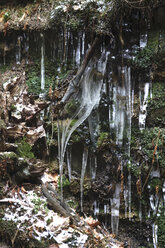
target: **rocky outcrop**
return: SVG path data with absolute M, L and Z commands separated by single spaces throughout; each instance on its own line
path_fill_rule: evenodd
M 19 142 L 19 139 L 26 137 L 26 141 L 33 147 L 36 143 L 38 146 L 38 141 L 40 140 L 42 144 L 43 151 L 44 157 L 47 151 L 46 138 L 46 133 L 43 124 L 44 124 L 40 117 L 40 113 L 43 109 L 47 108 L 50 103 L 43 100 L 38 99 L 32 102 L 30 95 L 29 97 L 28 92 L 27 86 L 25 80 L 25 72 L 21 64 L 20 69 L 14 72 L 12 76 L 8 80 L 3 82 L 3 89 L 0 93 L 0 99 L 2 104 L 1 107 L 1 135 L 2 133 L 1 143 L 0 147 L 1 151 L 16 151 L 16 142 Z M 8 77 L 4 77 L 4 79 Z

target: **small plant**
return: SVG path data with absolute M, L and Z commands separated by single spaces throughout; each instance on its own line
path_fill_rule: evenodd
M 134 60 L 135 67 L 136 66 L 140 68 L 149 68 L 147 67 L 151 66 L 153 57 L 154 55 L 152 50 L 148 48 L 143 48 L 145 49 L 140 50 L 137 54 Z
M 34 198 L 32 200 L 33 205 L 34 203 L 34 207 L 33 211 L 36 215 L 37 214 L 39 210 L 43 210 L 47 213 L 48 212 L 47 203 L 47 202 L 38 197 L 35 193 L 33 194 Z
M 69 179 L 68 181 L 68 177 L 67 179 L 65 175 L 63 175 L 62 178 L 62 186 L 63 188 L 69 186 L 70 184 Z M 58 188 L 60 191 L 61 187 L 61 180 L 59 176 L 58 181 Z
M 23 137 L 23 139 L 18 143 L 17 152 L 20 157 L 25 158 L 34 158 L 34 155 L 32 151 L 30 150 L 32 150 L 32 146 L 31 145 L 27 143 L 26 138 L 27 137 Z
M 165 217 L 163 209 L 163 208 L 162 206 L 162 211 L 158 219 L 158 243 L 159 247 L 165 247 L 165 234 L 164 236 L 165 230 Z
M 6 128 L 6 126 L 5 122 L 1 119 L 0 120 L 0 129 L 5 128 Z
M 106 132 L 102 132 L 102 134 L 101 132 L 97 142 L 97 146 L 98 148 L 104 145 L 104 143 L 106 143 L 109 136 L 110 135 Z
M 14 110 L 15 112 L 17 108 L 16 107 L 13 103 L 10 107 L 10 110 L 14 112 Z
M 5 13 L 3 17 L 3 21 L 6 22 L 8 21 L 10 17 L 10 13 L 8 11 L 6 12 Z

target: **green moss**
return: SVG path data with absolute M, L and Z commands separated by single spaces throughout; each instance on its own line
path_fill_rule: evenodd
M 153 83 L 152 93 L 152 97 L 149 101 L 147 113 L 147 121 L 146 119 L 147 126 L 160 126 L 160 127 L 164 126 L 165 114 L 165 83 L 158 82 L 160 83 Z
M 17 159 L 17 155 L 13 152 L 1 152 L 0 154 L 0 158 L 4 160 L 9 159 Z
M 8 242 L 11 241 L 14 236 L 15 233 L 17 229 L 17 225 L 16 223 L 12 221 L 8 221 L 4 220 L 1 218 L 0 219 L 0 237 L 4 240 L 2 241 L 6 241 L 7 240 Z
M 64 174 L 62 177 L 62 187 L 65 188 L 69 186 L 70 184 L 69 180 L 68 179 Z M 59 191 L 61 188 L 61 180 L 59 176 L 58 181 L 58 185 L 57 183 L 58 186 Z
M 34 204 L 34 209 L 33 210 L 34 214 L 37 214 L 39 210 L 43 210 L 42 211 L 44 210 L 47 214 L 49 210 L 48 210 L 47 206 L 47 202 L 43 200 L 34 193 L 33 195 L 34 197 L 32 201 Z
M 165 217 L 163 209 L 162 212 L 159 218 L 158 219 L 158 246 L 161 248 L 161 247 L 165 247 L 165 234 L 164 236 L 165 232 Z
M 32 151 L 31 153 L 32 147 L 32 146 L 26 142 L 26 137 L 24 137 L 18 144 L 17 151 L 18 155 L 23 158 L 34 158 L 34 155 Z
M 3 16 L 3 21 L 6 22 L 10 19 L 10 12 L 8 11 L 6 11 Z
M 136 56 L 133 62 L 134 65 L 139 68 L 147 68 L 152 65 L 152 63 L 153 55 L 154 55 L 152 50 L 151 49 L 147 47 L 148 48 L 145 48 L 139 51 Z
M 17 108 L 16 107 L 13 103 L 10 107 L 11 112 L 12 111 L 16 111 Z
M 73 115 L 77 110 L 79 106 L 79 104 L 74 98 L 70 100 L 68 104 L 67 104 L 65 109 L 66 113 L 70 116 L 74 116 Z
M 154 193 L 155 193 L 155 190 L 158 185 L 159 189 L 163 188 L 162 187 L 162 181 L 158 178 L 153 178 L 149 183 L 150 187 L 150 191 Z
M 78 205 L 79 207 L 79 202 L 74 199 L 71 199 L 67 201 L 68 204 L 71 208 L 76 209 L 77 209 Z
M 145 157 L 146 155 L 148 159 L 148 161 L 150 164 L 152 163 L 153 155 L 156 144 L 157 144 L 157 148 L 155 162 L 154 164 L 157 166 L 157 162 L 159 165 L 161 169 L 165 168 L 165 156 L 164 152 L 165 136 L 165 129 L 161 129 L 157 127 L 153 128 L 146 128 L 140 135 L 141 150 Z M 158 137 L 158 135 L 160 131 L 160 135 Z
M 109 133 L 107 132 L 104 132 L 100 133 L 100 134 L 97 141 L 97 147 L 100 148 L 106 143 L 107 143 L 107 141 L 109 137 Z

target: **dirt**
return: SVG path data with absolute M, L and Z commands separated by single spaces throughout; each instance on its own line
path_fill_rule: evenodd
M 30 29 L 37 30 L 44 29 L 48 28 L 49 24 L 49 17 L 52 7 L 52 5 L 47 2 L 43 1 L 40 1 L 40 3 L 28 3 L 25 5 L 16 5 L 14 6 L 10 4 L 0 6 L 0 32 L 4 31 L 5 36 L 9 30 L 23 30 Z

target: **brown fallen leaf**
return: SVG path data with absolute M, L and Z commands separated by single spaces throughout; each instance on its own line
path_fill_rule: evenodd
M 27 193 L 27 192 L 23 186 L 22 185 L 21 190 L 22 192 Z
M 94 220 L 91 216 L 85 219 L 85 220 L 88 225 L 92 227 L 96 227 L 96 226 L 100 225 L 100 222 L 96 220 Z
M 7 33 L 8 23 L 7 21 L 4 25 L 4 35 L 5 37 Z
M 24 28 L 22 29 L 27 30 L 28 24 L 28 22 L 27 22 L 24 24 Z
M 59 245 L 57 244 L 53 244 L 48 247 L 49 248 L 59 248 Z

